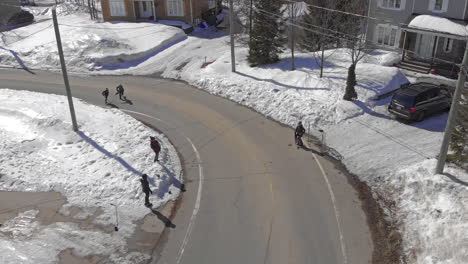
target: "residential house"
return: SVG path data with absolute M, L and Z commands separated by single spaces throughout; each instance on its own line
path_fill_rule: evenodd
M 20 3 L 19 0 L 1 0 L 0 5 L 0 32 L 2 26 L 6 26 L 9 19 L 15 14 L 21 11 Z
M 368 42 L 372 43 L 382 48 L 401 50 L 402 57 L 399 67 L 420 72 L 428 72 L 432 69 L 443 75 L 455 77 L 458 71 L 456 64 L 461 64 L 468 35 L 467 27 L 468 15 L 468 0 L 369 0 L 368 16 L 372 17 L 369 21 L 366 34 Z
M 182 21 L 189 24 L 195 24 L 201 21 L 203 13 L 210 9 L 215 7 L 217 1 L 213 0 L 101 0 L 102 10 L 103 17 L 105 21 L 113 21 L 117 20 L 124 21 L 173 20 Z

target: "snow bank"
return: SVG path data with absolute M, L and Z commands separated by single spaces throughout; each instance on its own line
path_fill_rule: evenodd
M 186 35 L 181 29 L 156 23 L 137 23 L 115 22 L 98 23 L 90 20 L 84 12 L 87 8 L 76 4 L 66 3 L 57 6 L 63 49 L 68 68 L 72 71 L 95 70 L 114 66 L 123 62 L 138 64 L 139 60 L 158 52 L 173 44 L 185 39 Z M 58 69 L 60 67 L 52 20 L 48 19 L 28 26 L 5 32 L 0 41 L 0 65 L 17 67 Z M 42 11 L 43 17 L 51 17 L 50 8 Z
M 92 215 L 93 208 L 100 208 L 104 212 L 94 220 L 97 225 L 115 225 L 115 212 L 111 203 L 118 205 L 120 230 L 114 233 L 106 233 L 90 230 L 81 230 L 78 225 L 70 223 L 58 223 L 42 227 L 35 219 L 36 212 L 27 211 L 0 227 L 0 263 L 55 263 L 58 253 L 67 248 L 72 248 L 80 255 L 110 255 L 111 259 L 117 259 L 116 263 L 126 263 L 121 259 L 130 253 L 125 250 L 126 239 L 135 231 L 136 221 L 144 217 L 150 211 L 144 205 L 144 196 L 141 191 L 140 177 L 141 173 L 149 174 L 154 192 L 150 198 L 155 207 L 178 197 L 181 180 L 181 165 L 175 149 L 163 135 L 149 129 L 133 118 L 115 109 L 105 109 L 85 103 L 78 99 L 74 100 L 80 132 L 76 133 L 72 132 L 67 100 L 64 96 L 0 89 L 0 147 L 0 160 L 2 176 L 0 180 L 0 189 L 8 191 L 59 191 L 66 197 L 68 202 L 60 212 L 66 215 L 72 206 L 81 208 Z M 161 163 L 153 163 L 153 154 L 149 147 L 149 136 L 156 136 L 162 144 Z M 13 237 L 9 237 L 1 233 L 13 231 Z
M 468 36 L 468 30 L 465 22 L 456 22 L 447 18 L 429 15 L 418 15 L 409 23 L 408 27 L 426 30 L 439 32 L 451 34 L 465 37 Z

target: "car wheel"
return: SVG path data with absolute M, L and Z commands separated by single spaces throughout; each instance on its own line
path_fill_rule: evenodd
M 423 121 L 425 117 L 425 111 L 423 111 L 419 113 L 416 119 L 418 122 Z

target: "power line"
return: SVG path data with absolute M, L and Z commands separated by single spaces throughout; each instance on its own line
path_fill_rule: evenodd
M 337 31 L 330 29 L 329 29 L 315 25 L 301 21 L 297 21 L 297 23 L 299 23 L 305 25 L 311 26 L 317 28 L 330 31 L 337 34 L 344 35 L 348 36 L 352 38 L 358 38 L 360 37 L 350 35 Z M 259 10 L 261 12 L 269 14 L 275 16 L 279 18 L 283 18 L 281 17 L 283 16 L 269 12 L 263 9 L 256 9 Z
M 349 12 L 342 11 L 340 10 L 323 7 L 311 4 L 305 3 L 304 1 L 304 3 L 306 6 L 333 12 L 341 13 L 342 14 L 354 16 L 368 19 L 381 21 L 393 24 L 395 24 L 395 22 L 394 21 L 378 18 L 365 15 L 358 14 Z M 284 1 L 292 3 L 298 3 L 290 0 L 289 0 L 284 0 Z M 400 23 L 396 23 L 399 25 L 407 25 L 409 24 Z

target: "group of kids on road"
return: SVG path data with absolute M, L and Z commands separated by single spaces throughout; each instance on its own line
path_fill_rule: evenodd
M 124 89 L 122 85 L 123 84 L 119 84 L 116 88 L 116 93 L 115 95 L 119 94 L 119 99 L 121 100 L 126 100 L 126 97 L 124 95 Z M 105 99 L 105 104 L 108 104 L 109 89 L 107 87 L 102 93 Z M 123 96 L 123 99 L 122 98 Z
M 149 201 L 149 194 L 153 193 L 149 186 L 148 178 L 148 174 L 143 174 L 140 180 L 142 187 L 142 189 L 145 194 L 145 206 L 150 207 L 153 205 Z M 294 133 L 295 144 L 298 148 L 303 146 L 302 136 L 305 134 L 305 129 L 303 126 L 301 121 L 299 121 Z M 150 136 L 150 148 L 154 151 L 155 155 L 154 162 L 158 161 L 161 148 L 160 144 L 155 137 Z M 124 89 L 121 84 L 116 87 L 116 95 L 118 94 L 120 100 L 126 100 L 124 93 Z M 108 104 L 109 89 L 107 88 L 101 93 L 105 98 L 105 103 Z
M 146 174 L 142 174 L 142 178 L 140 180 L 142 186 L 142 190 L 145 195 L 145 206 L 149 207 L 153 206 L 152 205 L 149 200 L 149 195 L 153 193 L 149 186 L 148 175 Z M 161 150 L 161 146 L 159 142 L 157 141 L 155 137 L 151 136 L 150 137 L 150 146 L 153 151 L 155 154 L 154 162 L 159 161 L 159 154 Z M 126 97 L 124 95 L 124 89 L 121 83 L 116 88 L 116 96 L 118 93 L 120 101 L 121 100 L 126 100 Z M 105 104 L 108 104 L 109 89 L 107 87 L 102 93 L 105 99 Z

